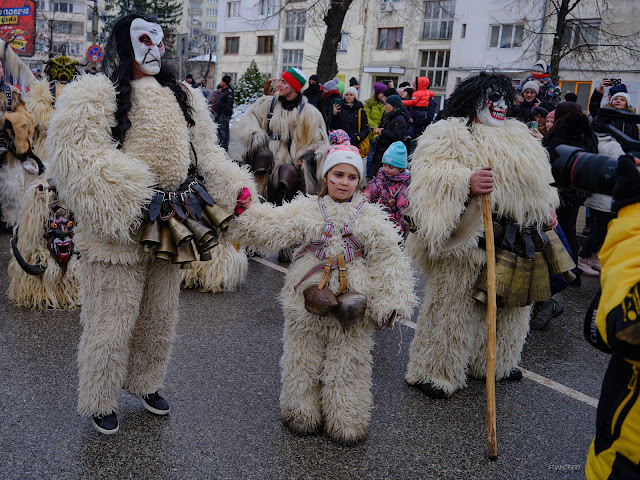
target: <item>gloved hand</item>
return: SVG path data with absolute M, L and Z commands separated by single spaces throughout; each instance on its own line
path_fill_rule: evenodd
M 612 206 L 612 210 L 615 214 L 623 207 L 631 204 L 640 202 L 640 173 L 637 168 L 640 164 L 640 159 L 635 158 L 630 155 L 625 155 L 619 158 L 616 173 L 615 185 L 612 194 L 613 199 Z
M 237 199 L 237 205 L 234 211 L 235 214 L 238 215 L 242 214 L 250 205 L 252 195 L 248 189 L 248 188 L 244 187 L 239 193 Z

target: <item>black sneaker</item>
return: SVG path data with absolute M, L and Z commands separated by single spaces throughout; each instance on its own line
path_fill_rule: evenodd
M 523 377 L 522 371 L 518 368 L 516 367 L 510 371 L 509 376 L 505 379 L 508 381 L 520 381 Z
M 168 403 L 164 398 L 159 395 L 157 391 L 151 394 L 141 396 L 140 398 L 144 406 L 148 411 L 157 415 L 167 415 L 170 410 Z
M 432 398 L 437 399 L 443 399 L 446 395 L 443 389 L 435 386 L 430 382 L 426 382 L 422 383 L 409 384 L 418 389 L 423 393 Z
M 119 424 L 115 412 L 110 413 L 105 415 L 92 416 L 92 422 L 95 429 L 101 433 L 107 435 L 116 434 L 119 430 Z

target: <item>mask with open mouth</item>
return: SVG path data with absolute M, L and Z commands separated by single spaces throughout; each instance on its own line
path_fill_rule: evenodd
M 64 274 L 74 250 L 73 233 L 74 221 L 71 215 L 61 212 L 57 212 L 49 218 L 49 227 L 45 236 L 47 240 L 47 246 L 52 256 L 60 266 Z
M 149 75 L 155 75 L 160 72 L 161 62 L 161 58 L 165 52 L 165 47 L 163 43 L 163 32 L 162 27 L 158 24 L 149 22 L 141 18 L 136 18 L 131 23 L 130 36 L 135 55 L 135 60 L 140 66 L 143 72 Z
M 507 104 L 504 97 L 501 93 L 494 91 L 489 91 L 487 97 L 487 103 L 485 107 L 477 112 L 477 119 L 483 124 L 491 126 L 503 126 L 506 115 L 507 108 Z

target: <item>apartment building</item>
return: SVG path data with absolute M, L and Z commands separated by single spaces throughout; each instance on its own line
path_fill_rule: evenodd
M 36 32 L 35 55 L 29 58 L 25 58 L 25 62 L 32 67 L 39 68 L 48 60 L 50 51 L 55 56 L 63 54 L 83 64 L 88 62 L 86 52 L 89 46 L 94 42 L 93 33 L 94 13 L 93 2 L 69 0 L 65 1 L 37 0 L 36 5 Z M 99 12 L 104 11 L 104 1 L 100 0 L 96 5 Z M 98 31 L 101 31 L 102 26 L 98 19 Z
M 280 2 L 276 0 L 220 0 L 220 13 L 218 25 L 219 39 L 215 82 L 218 83 L 224 75 L 229 75 L 233 84 L 244 74 L 253 59 L 255 60 L 261 73 L 269 75 L 279 75 L 278 62 L 278 51 L 279 39 L 277 31 L 280 12 Z

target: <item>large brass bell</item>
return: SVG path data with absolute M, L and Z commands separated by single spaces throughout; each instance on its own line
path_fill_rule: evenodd
M 508 295 L 505 302 L 505 306 L 512 307 L 524 307 L 528 305 L 529 289 L 533 263 L 533 259 L 522 257 L 518 257 L 516 263 Z
M 177 254 L 177 249 L 171 230 L 166 226 L 160 227 L 160 245 L 156 248 L 155 253 L 155 258 L 164 260 L 169 261 Z
M 196 259 L 195 253 L 191 242 L 188 242 L 178 247 L 177 254 L 170 260 L 174 264 L 180 264 L 181 268 L 185 269 L 187 268 L 191 268 L 191 262 L 195 261 Z
M 147 221 L 144 226 L 142 235 L 140 240 L 140 244 L 144 247 L 144 251 L 147 252 L 151 251 L 154 248 L 160 246 L 161 243 L 160 226 L 158 221 L 151 222 Z
M 509 292 L 517 259 L 516 254 L 507 250 L 501 249 L 496 249 L 496 296 L 503 299 L 507 297 Z M 485 266 L 477 280 L 475 286 L 476 290 L 472 296 L 473 298 L 482 303 L 486 303 L 487 295 L 487 267 Z
M 183 246 L 188 243 L 193 239 L 193 236 L 190 229 L 185 226 L 182 222 L 177 220 L 174 216 L 167 221 L 168 226 L 178 247 Z
M 549 230 L 545 232 L 550 241 L 550 254 L 548 259 L 549 274 L 553 275 L 569 271 L 576 268 L 575 262 L 554 230 Z
M 196 244 L 206 244 L 214 235 L 211 228 L 208 227 L 202 223 L 188 216 L 183 222 L 184 226 L 188 228 L 191 233 Z
M 551 296 L 551 292 L 549 278 L 549 271 L 546 259 L 541 251 L 537 251 L 534 259 L 529 289 L 528 303 L 547 301 Z
M 211 252 L 209 251 L 219 244 L 217 237 L 214 236 L 205 243 L 197 243 L 196 246 L 200 260 L 201 261 L 208 261 L 212 259 Z
M 208 218 L 211 223 L 221 231 L 224 232 L 228 228 L 229 224 L 233 217 L 233 215 L 229 213 L 224 209 L 215 203 L 214 205 L 204 205 L 204 211 Z

